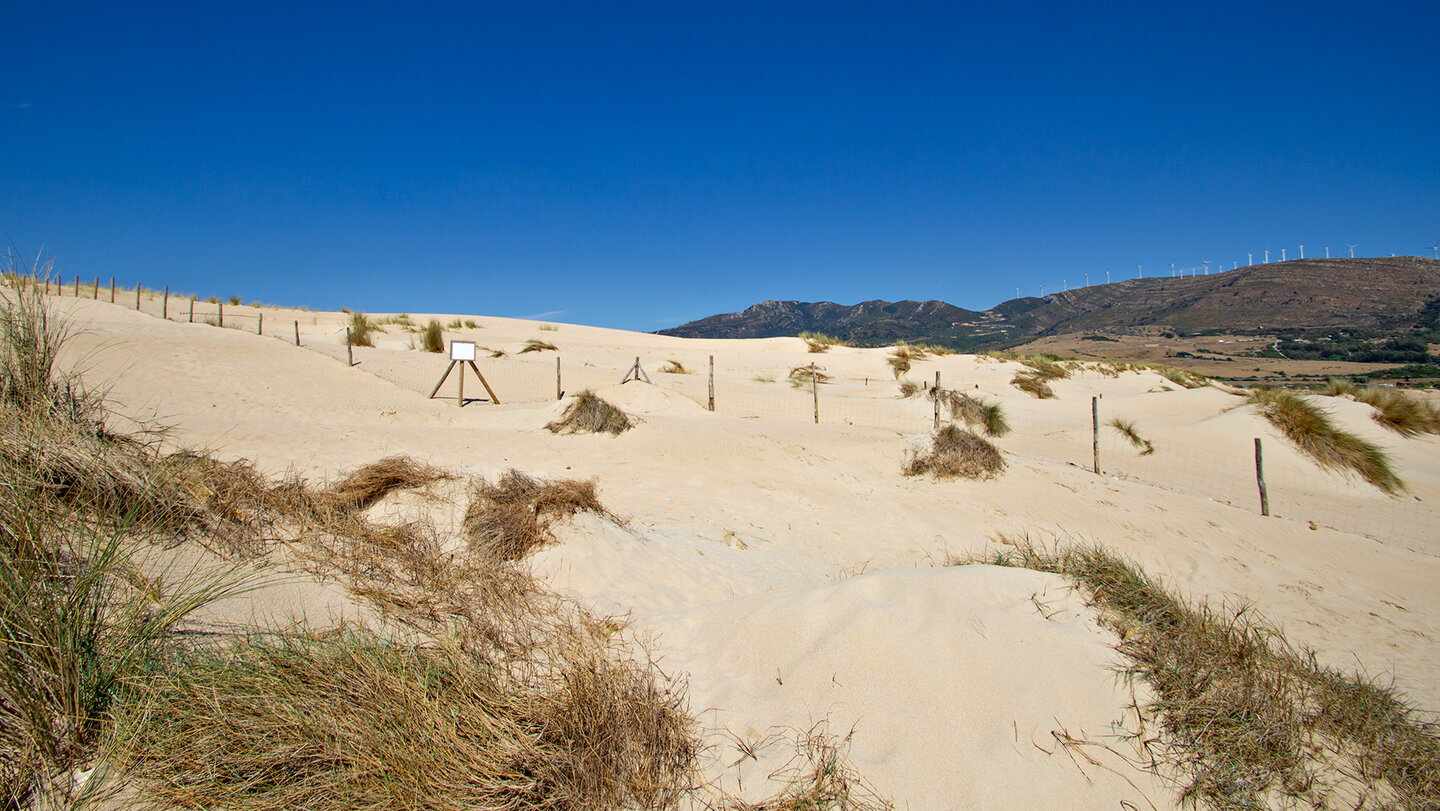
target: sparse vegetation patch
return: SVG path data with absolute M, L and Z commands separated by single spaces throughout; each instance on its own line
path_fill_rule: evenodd
M 617 436 L 635 425 L 634 420 L 620 409 L 597 395 L 592 390 L 586 390 L 579 393 L 564 411 L 559 419 L 546 425 L 547 429 L 554 433 L 607 433 Z
M 1126 420 L 1118 417 L 1111 420 L 1109 424 L 1113 428 L 1133 446 L 1140 451 L 1139 455 L 1144 456 L 1153 454 L 1155 449 L 1152 443 L 1140 436 L 1132 421 Z
M 1300 450 L 1311 457 L 1323 468 L 1355 473 L 1385 493 L 1394 495 L 1405 489 L 1404 483 L 1392 468 L 1388 455 L 1376 445 L 1336 427 L 1327 412 L 1297 393 L 1282 389 L 1267 388 L 1251 390 L 1246 401 L 1256 406 L 1259 412 Z
M 951 424 L 945 424 L 931 434 L 930 448 L 912 454 L 903 469 L 906 476 L 930 475 L 936 478 L 962 478 L 984 480 L 994 478 L 1005 469 L 1004 459 L 994 445 L 980 436 Z

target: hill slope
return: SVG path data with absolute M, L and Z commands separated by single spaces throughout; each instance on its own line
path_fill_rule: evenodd
M 1440 261 L 1416 257 L 1356 259 L 1310 259 L 1260 265 L 1201 277 L 1137 279 L 1009 301 L 980 313 L 938 301 L 866 302 L 848 307 L 839 304 L 765 301 L 739 313 L 711 316 L 660 333 L 683 337 L 738 338 L 794 335 L 803 330 L 821 331 L 861 345 L 881 345 L 900 340 L 933 342 L 964 348 L 1017 344 L 1043 336 L 1080 332 L 1130 332 L 1153 328 L 1187 332 L 1214 330 L 1238 333 L 1270 333 L 1279 330 L 1323 331 L 1341 329 L 1397 334 L 1420 328 L 1434 329 L 1435 312 L 1440 309 Z

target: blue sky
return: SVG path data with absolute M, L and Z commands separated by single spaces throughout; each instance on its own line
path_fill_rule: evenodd
M 310 307 L 531 317 L 650 331 L 771 298 L 808 300 L 937 299 L 976 309 L 1067 285 L 1169 273 L 1169 266 L 1230 265 L 1270 251 L 1370 255 L 1431 254 L 1440 237 L 1440 3 L 1004 3 L 978 9 L 955 3 L 216 3 L 52 3 L 7 3 L 0 72 L 0 231 L 23 254 L 45 248 L 63 274 Z

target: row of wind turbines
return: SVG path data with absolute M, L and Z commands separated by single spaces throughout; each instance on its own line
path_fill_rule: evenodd
M 1199 274 L 1209 275 L 1211 260 L 1202 260 L 1202 265 L 1181 268 L 1177 268 L 1174 262 L 1170 263 L 1170 277 L 1175 278 L 1184 278 L 1187 274 L 1192 277 Z M 1440 239 L 1431 248 L 1434 258 L 1440 261 Z M 1355 250 L 1359 244 L 1344 243 L 1349 251 L 1349 258 L 1355 258 Z M 1271 249 L 1263 249 L 1263 264 L 1268 264 L 1271 259 Z M 1281 247 L 1280 252 L 1280 261 L 1288 261 L 1287 248 Z M 1254 252 L 1247 252 L 1247 267 L 1254 264 Z M 1305 259 L 1305 245 L 1299 244 L 1299 259 Z M 1137 278 L 1143 278 L 1143 264 L 1137 264 Z M 1108 267 L 1105 273 L 1105 284 L 1111 283 L 1111 271 Z M 1068 280 L 1062 278 L 1062 292 L 1068 292 Z M 1084 273 L 1084 287 L 1090 286 L 1089 273 Z M 1331 248 L 1327 245 L 1324 249 L 1326 259 L 1331 258 Z M 1041 284 L 1039 297 L 1045 297 L 1045 287 Z M 1223 263 L 1216 263 L 1218 272 L 1223 271 Z M 1232 269 L 1238 269 L 1238 260 L 1233 260 Z M 1016 287 L 1016 299 L 1020 298 L 1020 288 Z

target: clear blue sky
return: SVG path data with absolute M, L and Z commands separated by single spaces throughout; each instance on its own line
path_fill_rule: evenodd
M 77 3 L 9 2 L 0 18 L 0 233 L 27 255 L 44 246 L 64 274 L 310 307 L 480 313 L 653 330 L 771 298 L 808 300 L 939 299 L 980 310 L 1012 297 L 1092 282 L 1169 273 L 1169 266 L 1245 263 L 1247 252 L 1334 253 L 1430 255 L 1440 230 L 1440 4 L 1430 2 L 992 3 L 429 3 L 213 2 Z

